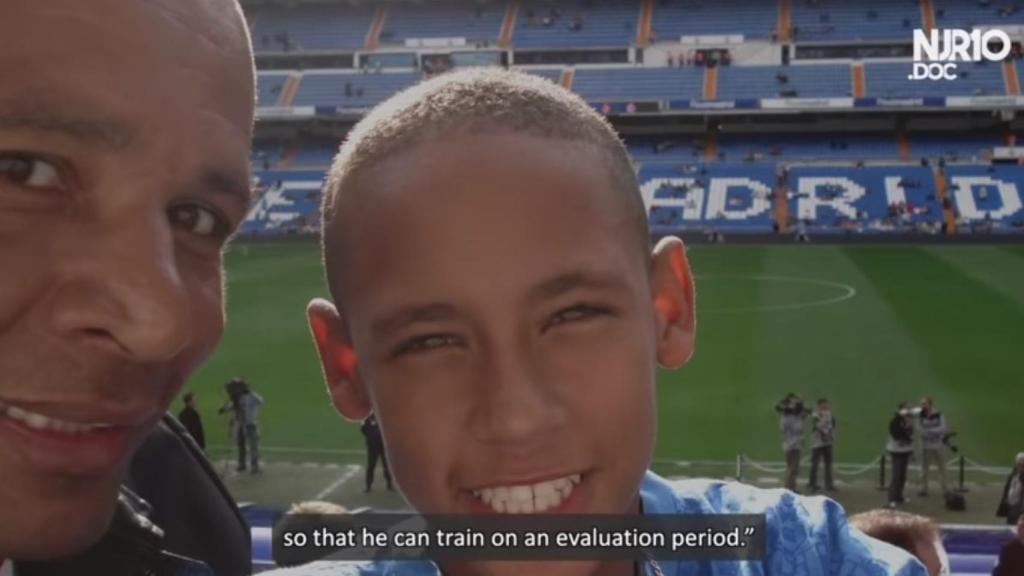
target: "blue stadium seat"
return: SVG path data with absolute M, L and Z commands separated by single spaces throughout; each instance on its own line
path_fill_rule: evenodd
M 659 41 L 676 41 L 682 36 L 741 34 L 750 38 L 770 38 L 775 31 L 778 16 L 778 3 L 768 0 L 720 0 L 713 2 L 702 0 L 655 0 L 653 9 L 652 26 Z
M 865 232 L 882 232 L 881 226 L 887 224 L 898 230 L 910 225 L 922 223 L 939 224 L 944 214 L 936 195 L 934 176 L 930 168 L 918 166 L 897 166 L 843 167 L 804 166 L 791 168 L 788 177 L 790 217 L 806 222 L 808 229 L 816 232 L 841 233 L 854 227 Z M 890 204 L 906 202 L 908 210 L 905 217 L 898 217 L 890 213 Z
M 887 39 L 908 41 L 912 39 L 913 29 L 922 27 L 921 9 L 917 0 L 860 0 L 853 2 L 846 0 L 791 0 L 791 23 L 796 41 L 847 40 L 870 40 Z
M 970 228 L 991 226 L 993 232 L 1002 233 L 1024 233 L 1024 208 L 1022 204 L 1024 185 L 1024 166 L 976 166 L 951 166 L 946 169 L 949 194 L 953 202 L 958 218 L 963 220 Z
M 814 65 L 784 66 L 719 66 L 717 98 L 725 100 L 767 98 L 778 97 L 783 90 L 794 91 L 796 97 L 846 97 L 851 95 L 850 67 L 846 65 L 833 65 L 818 64 Z M 777 78 L 777 74 L 783 74 L 787 80 L 784 84 Z
M 997 26 L 1005 24 L 1024 25 L 1024 11 L 1013 2 L 994 1 L 987 6 L 981 6 L 977 0 L 933 0 L 936 28 L 960 28 L 969 29 L 975 26 Z
M 317 5 L 313 4 L 300 4 L 296 6 L 255 7 L 247 10 L 251 24 L 253 43 L 255 52 L 351 50 L 362 48 L 376 9 L 372 5 L 354 6 L 346 4 Z M 291 46 L 287 51 L 276 38 L 286 33 Z
M 911 61 L 903 63 L 869 63 L 865 65 L 866 95 L 874 97 L 907 97 L 1005 95 L 1005 88 L 1001 66 L 997 63 L 984 62 L 978 63 L 959 63 L 957 68 L 958 78 L 954 80 L 933 81 L 929 80 L 910 81 L 908 77 L 912 70 Z
M 278 102 L 285 83 L 289 77 L 291 73 L 271 72 L 259 72 L 257 78 L 257 105 L 261 107 L 276 106 Z
M 636 38 L 640 9 L 640 0 L 582 0 L 559 2 L 548 0 L 524 0 L 520 5 L 512 43 L 515 48 L 552 47 L 622 47 L 632 45 Z M 576 18 L 581 19 L 579 29 L 572 29 Z
M 589 102 L 677 99 L 693 99 L 701 97 L 703 82 L 703 68 L 581 68 L 576 70 L 573 89 Z
M 361 109 L 372 107 L 397 92 L 418 82 L 421 77 L 418 73 L 306 73 L 303 77 L 293 102 L 294 106 L 333 106 L 346 108 Z
M 773 223 L 772 200 L 771 196 L 775 177 L 775 167 L 766 165 L 736 165 L 724 163 L 704 166 L 684 173 L 678 166 L 652 164 L 643 166 L 639 172 L 639 179 L 653 234 L 665 234 L 710 228 L 721 231 L 740 232 L 771 232 Z
M 389 5 L 386 19 L 381 32 L 380 44 L 397 44 L 404 45 L 405 40 L 411 38 L 465 38 L 470 45 L 486 41 L 492 44 L 497 42 L 505 12 L 505 2 L 479 3 L 432 1 L 424 4 L 406 3 L 396 3 Z

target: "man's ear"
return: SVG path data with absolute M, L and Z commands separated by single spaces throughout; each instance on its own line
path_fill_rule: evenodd
M 657 331 L 657 358 L 660 365 L 667 368 L 678 368 L 687 362 L 693 354 L 695 342 L 695 296 L 693 282 L 683 243 L 678 237 L 667 237 L 659 241 L 652 254 L 651 282 L 652 296 L 655 310 Z
M 369 395 L 359 375 L 356 356 L 348 339 L 344 323 L 335 306 L 326 300 L 317 298 L 312 300 L 307 307 L 307 315 L 310 327 L 323 368 L 327 389 L 335 408 L 346 418 L 352 420 L 364 420 L 372 410 Z

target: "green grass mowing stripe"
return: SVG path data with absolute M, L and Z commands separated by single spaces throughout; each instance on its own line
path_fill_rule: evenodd
M 927 247 L 928 252 L 954 266 L 964 274 L 984 284 L 1016 303 L 1018 307 L 1024 309 L 1024 250 L 1020 252 L 1006 251 L 1003 246 L 971 246 L 941 245 Z
M 755 346 L 754 337 L 758 314 L 702 314 L 700 310 L 721 309 L 760 303 L 759 286 L 756 282 L 722 279 L 718 277 L 762 274 L 763 248 L 737 247 L 701 247 L 689 250 L 691 265 L 696 276 L 697 333 L 695 354 L 690 363 L 678 371 L 662 371 L 659 380 L 659 425 L 657 457 L 669 459 L 708 459 L 729 458 L 749 443 L 750 431 L 744 426 L 737 426 L 737 421 L 746 421 L 747 396 L 756 386 L 756 367 L 753 362 Z
M 1024 324 L 1024 314 L 1014 302 L 922 248 L 887 248 L 847 250 L 848 255 L 864 272 L 888 301 L 893 314 L 898 318 L 922 351 L 928 355 L 935 375 L 934 389 L 944 391 L 936 400 L 950 417 L 951 425 L 964 433 L 959 442 L 968 456 L 982 462 L 1006 462 L 1018 448 L 1012 423 L 1019 421 L 1020 406 L 1024 405 L 1024 391 L 1019 382 L 1020 329 Z

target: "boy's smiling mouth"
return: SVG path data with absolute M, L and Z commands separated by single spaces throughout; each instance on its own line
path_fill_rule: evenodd
M 493 513 L 511 514 L 528 513 L 538 513 L 560 509 L 572 495 L 577 486 L 583 480 L 580 472 L 552 479 L 528 484 L 504 485 L 495 485 L 472 490 L 473 496 Z

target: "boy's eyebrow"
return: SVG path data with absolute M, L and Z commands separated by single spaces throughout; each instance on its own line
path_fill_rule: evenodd
M 205 168 L 197 183 L 199 189 L 216 195 L 223 195 L 234 199 L 247 209 L 251 207 L 253 199 L 253 193 L 247 175 L 229 170 L 225 170 L 212 166 Z
M 376 319 L 371 322 L 371 331 L 377 337 L 384 337 L 407 325 L 419 322 L 426 322 L 450 319 L 459 315 L 455 307 L 450 304 L 438 302 L 437 303 L 417 304 L 405 306 Z
M 627 285 L 620 275 L 598 270 L 584 268 L 561 273 L 541 282 L 530 289 L 528 297 L 532 301 L 551 299 L 574 290 L 584 288 L 594 289 L 617 290 L 625 289 Z

